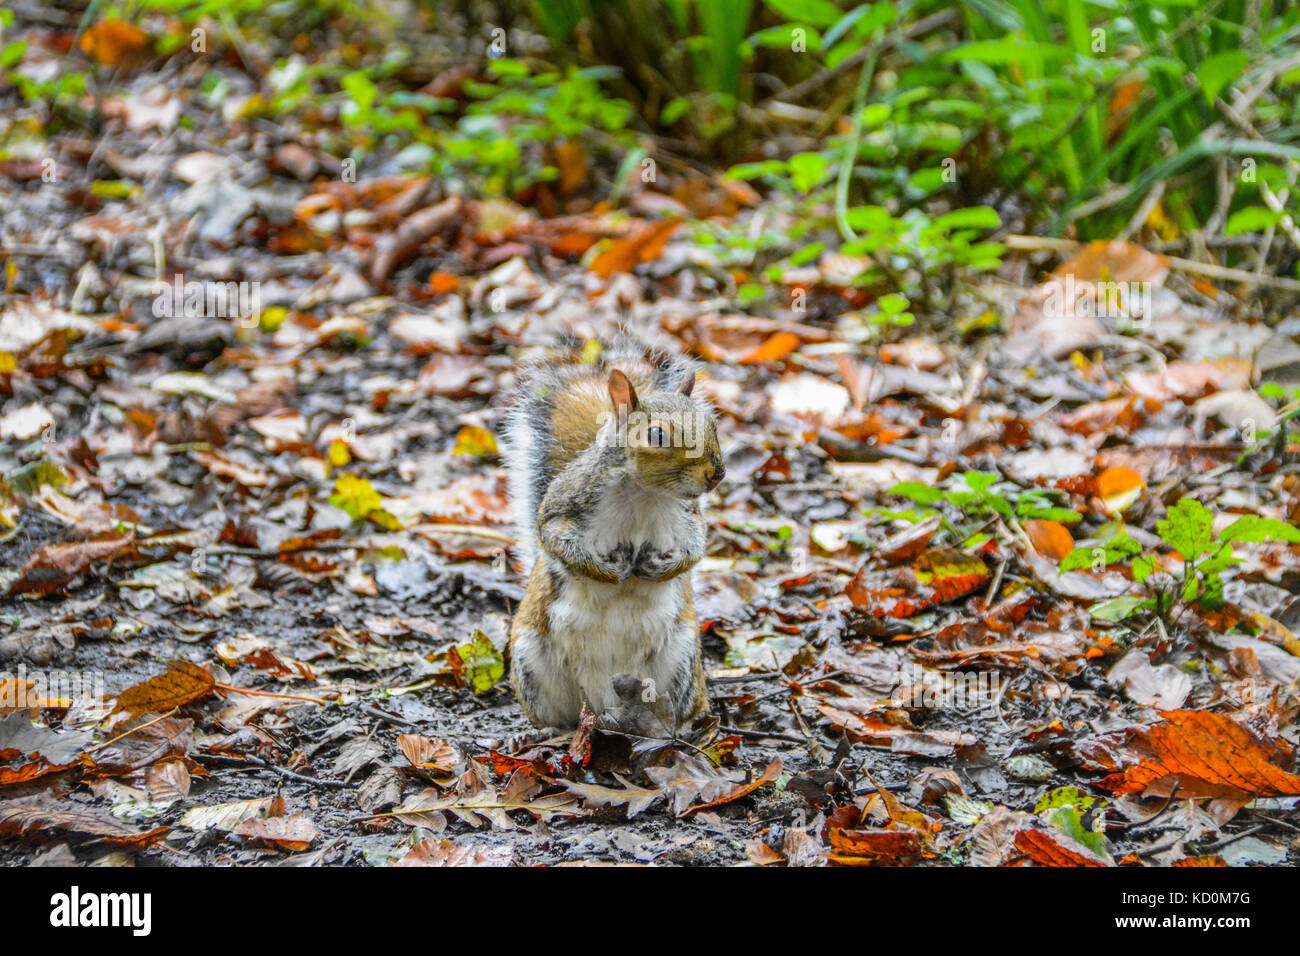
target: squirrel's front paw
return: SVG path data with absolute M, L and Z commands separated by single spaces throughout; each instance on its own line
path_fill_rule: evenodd
M 659 579 L 671 568 L 680 562 L 680 556 L 671 550 L 661 550 L 649 544 L 643 544 L 637 553 L 634 565 L 633 573 L 638 577 L 654 580 Z
M 601 555 L 600 558 L 606 572 L 619 581 L 625 580 L 633 572 L 636 556 L 630 542 L 622 542 L 612 550 Z

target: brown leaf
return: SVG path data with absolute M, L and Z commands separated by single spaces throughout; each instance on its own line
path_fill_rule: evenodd
M 751 792 L 762 784 L 776 779 L 780 769 L 780 759 L 775 759 L 758 778 L 747 783 L 733 774 L 712 766 L 706 759 L 692 755 L 680 757 L 671 767 L 648 767 L 646 773 L 657 786 L 668 793 L 674 816 L 682 817 L 702 809 L 735 800 Z
M 166 717 L 162 719 L 143 717 L 137 729 L 118 728 L 117 735 L 121 738 L 100 749 L 96 749 L 83 759 L 86 775 L 92 777 L 109 777 L 134 772 L 162 760 L 185 757 L 193 746 L 193 721 L 187 718 Z
M 413 846 L 394 866 L 403 867 L 509 866 L 512 862 L 513 850 L 508 846 L 501 845 L 485 846 L 460 846 L 449 840 L 426 840 Z
M 1016 833 L 1014 842 L 1016 847 L 1038 865 L 1057 867 L 1106 867 L 1106 863 L 1082 845 L 1060 832 L 1036 828 L 1027 828 Z
M 249 842 L 265 845 L 292 852 L 306 850 L 320 833 L 310 819 L 301 815 L 249 819 L 238 824 L 231 832 L 235 836 L 240 837 Z
M 106 19 L 93 25 L 82 34 L 78 43 L 80 50 L 93 58 L 103 66 L 134 68 L 142 65 L 150 60 L 151 46 L 150 36 L 131 23 L 117 19 Z
M 889 723 L 877 714 L 856 714 L 825 704 L 818 704 L 818 710 L 831 721 L 834 728 L 845 733 L 852 740 L 877 746 L 888 746 L 893 752 L 935 757 L 951 756 L 961 747 L 973 746 L 977 739 L 973 735 L 949 730 L 918 730 Z
M 1108 776 L 1101 785 L 1117 793 L 1167 790 L 1176 780 L 1180 797 L 1214 797 L 1300 795 L 1300 778 L 1284 770 L 1277 764 L 1290 757 L 1280 746 L 1263 740 L 1225 714 L 1190 710 L 1162 712 L 1163 722 L 1130 731 L 1125 756 L 1138 762 L 1122 772 Z
M 399 265 L 414 257 L 425 243 L 448 232 L 460 220 L 462 209 L 461 198 L 453 196 L 436 205 L 425 208 L 408 216 L 393 234 L 382 237 L 376 247 L 367 272 L 367 278 L 376 286 L 383 285 Z
M 561 141 L 554 146 L 555 164 L 559 173 L 558 188 L 561 196 L 568 196 L 578 191 L 587 180 L 587 161 L 585 149 L 580 142 L 570 141 Z
M 622 789 L 594 784 L 571 781 L 561 781 L 570 792 L 580 797 L 590 807 L 612 806 L 626 806 L 627 820 L 634 817 L 665 795 L 665 791 L 659 788 L 648 789 L 635 786 L 618 774 L 614 774 L 615 778 L 624 785 Z
M 413 766 L 419 769 L 435 771 L 444 775 L 452 773 L 459 763 L 460 757 L 457 751 L 443 739 L 434 740 L 420 735 L 402 734 L 397 737 L 398 746 Z
M 1035 549 L 1043 556 L 1059 562 L 1074 550 L 1074 541 L 1067 527 L 1059 522 L 1051 520 L 1029 519 L 1022 524 Z
M 34 593 L 48 593 L 64 586 L 97 562 L 110 558 L 130 545 L 133 539 L 133 535 L 114 533 L 86 541 L 44 545 L 35 551 L 24 568 L 21 576 L 9 586 L 9 594 Z
M 195 664 L 181 660 L 168 661 L 166 672 L 131 687 L 117 695 L 114 712 L 123 710 L 136 715 L 149 712 L 162 713 L 208 696 L 213 690 L 215 679 L 212 674 Z
M 158 841 L 170 831 L 170 827 L 161 827 L 146 831 L 137 831 L 121 824 L 114 819 L 86 811 L 68 811 L 34 803 L 12 803 L 0 806 L 0 837 L 42 842 L 55 838 L 81 838 L 118 846 L 144 848 Z
M 631 273 L 638 265 L 656 260 L 662 252 L 668 240 L 681 224 L 680 220 L 667 219 L 654 222 L 646 223 L 626 238 L 611 241 L 607 248 L 596 255 L 590 266 L 590 271 L 602 278 L 608 278 L 617 272 Z
M 742 782 L 721 796 L 703 803 L 690 806 L 681 816 L 688 816 L 700 810 L 731 802 L 748 795 L 758 789 L 761 785 L 774 782 L 780 775 L 782 767 L 782 760 L 777 756 L 759 775 L 748 782 Z
M 833 852 L 830 861 L 842 865 L 874 865 L 882 863 L 892 865 L 906 865 L 920 855 L 923 848 L 922 834 L 914 830 L 858 828 L 833 828 L 826 831 Z

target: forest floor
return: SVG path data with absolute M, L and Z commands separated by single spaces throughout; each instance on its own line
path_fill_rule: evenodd
M 97 136 L 51 135 L 56 178 L 40 158 L 0 161 L 0 226 L 7 272 L 0 314 L 0 574 L 0 864 L 214 865 L 657 864 L 1247 865 L 1300 863 L 1296 718 L 1300 670 L 1300 468 L 1284 427 L 1300 384 L 1300 317 L 1262 320 L 1250 301 L 1129 242 L 1023 251 L 1003 272 L 883 336 L 847 257 L 826 257 L 789 281 L 790 307 L 751 315 L 734 305 L 739 272 L 703 240 L 700 205 L 733 234 L 789 227 L 789 210 L 711 174 L 634 189 L 619 216 L 589 204 L 549 216 L 510 202 L 449 197 L 431 177 L 362 168 L 352 182 L 284 127 L 220 124 L 197 103 L 145 86 L 115 103 Z M 533 729 L 510 694 L 502 652 L 522 584 L 512 552 L 497 435 L 519 365 L 565 337 L 590 343 L 620 323 L 700 359 L 700 389 L 718 408 L 728 480 L 705 500 L 711 547 L 695 576 L 713 710 L 709 719 L 671 733 L 639 701 L 557 739 Z M 1054 300 L 1064 275 L 1082 283 L 1135 283 L 1150 300 L 1138 329 Z M 186 306 L 231 281 L 256 290 L 258 311 Z M 64 694 L 75 678 L 97 695 Z

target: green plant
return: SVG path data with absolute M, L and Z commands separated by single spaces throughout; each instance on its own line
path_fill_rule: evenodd
M 1250 514 L 1237 519 L 1216 535 L 1213 530 L 1214 514 L 1199 501 L 1188 497 L 1180 498 L 1155 527 L 1162 542 L 1179 556 L 1181 565 L 1168 572 L 1159 555 L 1146 551 L 1130 536 L 1121 532 L 1101 546 L 1076 548 L 1060 562 L 1061 573 L 1091 567 L 1097 571 L 1129 559 L 1133 580 L 1150 588 L 1152 596 L 1147 599 L 1128 594 L 1092 607 L 1092 615 L 1108 620 L 1120 620 L 1140 611 L 1149 611 L 1166 618 L 1177 605 L 1191 603 L 1210 609 L 1224 605 L 1222 573 L 1240 562 L 1233 549 L 1233 542 L 1300 541 L 1300 529 L 1281 521 Z
M 934 514 L 941 514 L 943 526 L 965 547 L 973 547 L 990 540 L 990 536 L 982 530 L 995 515 L 1009 522 L 1015 519 L 1053 520 L 1064 523 L 1076 523 L 1082 518 L 1077 512 L 1060 506 L 1062 492 L 1044 488 L 1024 488 L 1004 480 L 993 472 L 967 471 L 949 477 L 943 486 L 938 487 L 918 482 L 901 482 L 889 489 L 889 493 L 900 496 L 927 507 L 907 513 L 883 512 L 891 517 L 917 521 Z M 957 511 L 962 523 L 958 525 L 951 522 L 948 514 L 930 506 L 944 504 Z
M 1300 17 L 1284 4 L 1214 0 L 1198 7 L 1173 0 L 1139 0 L 1121 9 L 1079 1 L 988 0 L 965 8 L 966 41 L 941 53 L 940 61 L 957 66 L 1001 135 L 994 155 L 1003 194 L 1018 189 L 1051 214 L 1054 233 L 1078 218 L 1086 235 L 1113 236 L 1154 188 L 1163 190 L 1158 214 L 1172 232 L 1199 229 L 1226 201 L 1234 207 L 1233 231 L 1262 231 L 1280 219 L 1281 211 L 1261 206 L 1262 190 L 1281 170 L 1263 168 L 1267 161 L 1300 159 L 1294 131 L 1283 118 L 1295 120 L 1294 98 L 1265 96 L 1271 83 L 1294 86 L 1300 75 L 1285 66 L 1295 49 Z M 1223 111 L 1233 89 L 1243 89 L 1265 77 L 1267 81 L 1241 109 L 1256 116 Z M 1213 175 L 1214 168 L 1258 159 L 1262 166 L 1248 175 Z M 1191 183 L 1217 183 L 1210 189 L 1191 187 Z

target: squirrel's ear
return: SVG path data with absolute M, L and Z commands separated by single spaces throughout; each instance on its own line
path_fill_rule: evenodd
M 608 387 L 610 396 L 615 410 L 619 416 L 624 417 L 637 406 L 637 395 L 631 383 L 622 371 L 615 369 L 610 374 Z
M 690 396 L 695 384 L 696 374 L 692 370 L 684 380 L 679 388 L 680 393 L 686 396 Z

